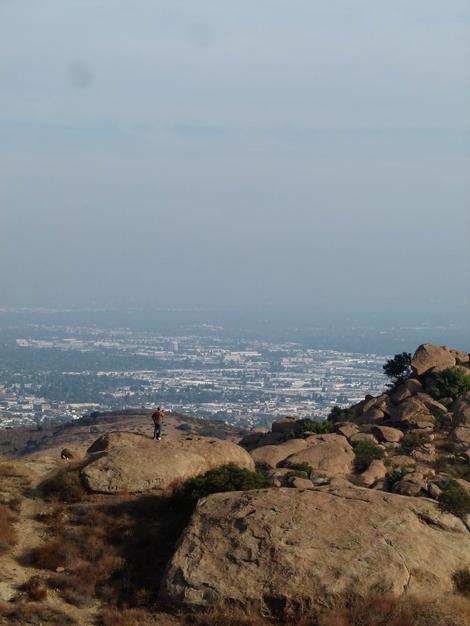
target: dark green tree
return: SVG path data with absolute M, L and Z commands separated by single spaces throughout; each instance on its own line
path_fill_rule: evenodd
M 401 382 L 410 376 L 411 372 L 411 363 L 412 357 L 410 353 L 402 352 L 401 354 L 397 354 L 391 359 L 387 360 L 383 367 L 384 373 L 396 383 Z

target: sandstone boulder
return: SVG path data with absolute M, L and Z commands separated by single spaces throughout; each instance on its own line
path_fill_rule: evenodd
M 456 357 L 447 346 L 438 346 L 431 344 L 422 344 L 417 349 L 412 359 L 412 369 L 420 376 L 429 372 L 439 372 L 452 367 L 456 365 Z
M 86 485 L 92 492 L 110 494 L 123 492 L 136 493 L 156 489 L 164 491 L 170 490 L 185 480 L 226 464 L 234 464 L 242 468 L 254 470 L 254 463 L 248 452 L 235 444 L 227 441 L 196 436 L 178 439 L 167 439 L 157 442 L 140 434 L 124 432 L 113 432 L 100 437 L 88 450 L 88 463 L 80 472 Z
M 375 459 L 371 463 L 368 469 L 361 473 L 359 480 L 363 485 L 368 487 L 374 485 L 377 481 L 382 479 L 386 476 L 387 472 L 387 468 L 382 460 Z
M 286 433 L 290 431 L 294 431 L 296 424 L 299 420 L 294 416 L 287 416 L 277 420 L 273 421 L 271 428 L 273 433 Z
M 399 596 L 406 594 L 426 598 L 452 592 L 452 574 L 470 563 L 470 533 L 457 517 L 441 511 L 435 502 L 421 498 L 405 498 L 398 495 L 350 486 L 332 486 L 327 491 L 284 489 L 215 494 L 200 501 L 168 567 L 161 591 L 161 598 L 178 604 L 200 606 L 226 605 L 248 609 L 254 607 L 265 613 L 278 614 L 292 607 L 319 608 L 335 605 L 344 597 L 389 594 Z
M 457 443 L 464 444 L 462 445 L 470 446 L 470 427 L 461 426 L 454 429 L 451 434 L 453 440 Z
M 434 425 L 435 420 L 426 406 L 421 401 L 414 397 L 411 397 L 406 399 L 395 407 L 391 417 L 390 422 L 400 426 L 402 428 L 410 429 L 411 428 L 423 428 Z
M 307 442 L 303 439 L 294 438 L 278 445 L 274 445 L 262 446 L 251 451 L 251 455 L 255 463 L 270 468 L 274 468 L 288 457 L 307 448 Z
M 400 494 L 406 496 L 417 496 L 426 491 L 427 489 L 427 483 L 422 473 L 414 472 L 408 474 L 401 480 L 395 483 L 393 489 L 394 493 Z
M 361 424 L 368 424 L 382 421 L 384 419 L 385 415 L 384 411 L 380 408 L 376 406 L 373 406 L 357 418 L 357 422 Z
M 290 479 L 290 482 L 291 486 L 297 489 L 309 489 L 313 488 L 313 484 L 311 480 L 304 478 L 295 476 Z
M 404 433 L 400 429 L 384 426 L 374 425 L 371 430 L 371 434 L 373 434 L 379 442 L 384 443 L 399 443 L 404 436 Z
M 369 442 L 367 443 L 378 444 L 377 440 L 373 434 L 365 432 L 360 432 L 351 436 L 349 439 L 350 442 L 353 443 L 360 441 Z
M 467 353 L 463 351 L 452 349 L 450 349 L 451 354 L 455 357 L 457 366 L 458 365 L 465 365 L 469 363 L 470 361 L 470 355 Z
M 393 402 L 398 403 L 418 393 L 423 391 L 421 383 L 416 379 L 410 378 L 396 388 L 391 394 L 391 398 Z
M 310 436 L 306 439 L 308 447 L 304 450 L 290 456 L 284 461 L 284 465 L 291 466 L 301 463 L 306 463 L 310 465 L 313 470 L 318 470 L 330 475 L 342 475 L 349 474 L 352 470 L 353 461 L 355 456 L 351 446 L 345 437 L 335 434 L 327 434 L 323 435 L 314 435 Z
M 452 403 L 451 409 L 453 414 L 453 418 L 455 425 L 459 425 L 463 426 L 470 427 L 470 392 L 466 392 L 456 400 Z
M 339 434 L 347 438 L 356 433 L 359 432 L 359 427 L 352 422 L 342 422 L 344 423 L 339 423 L 335 425 L 335 431 Z

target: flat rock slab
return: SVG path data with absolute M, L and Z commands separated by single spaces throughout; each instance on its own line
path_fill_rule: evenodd
M 276 614 L 290 607 L 323 608 L 335 605 L 342 597 L 352 593 L 362 597 L 385 594 L 401 595 L 406 594 L 429 597 L 452 591 L 452 573 L 470 563 L 470 534 L 458 517 L 442 512 L 432 500 L 402 496 L 348 486 L 338 486 L 326 491 L 286 489 L 285 488 L 216 494 L 200 501 L 172 559 L 161 589 L 161 598 L 184 605 L 257 607 L 264 612 Z
M 138 434 L 123 432 L 114 432 L 98 439 L 89 449 L 90 461 L 81 471 L 82 478 L 90 491 L 97 493 L 111 494 L 124 492 L 135 493 L 158 489 L 164 491 L 170 490 L 185 480 L 226 464 L 234 464 L 242 468 L 254 470 L 254 463 L 248 452 L 234 443 L 217 439 L 196 436 L 186 438 L 164 439 L 159 442 Z

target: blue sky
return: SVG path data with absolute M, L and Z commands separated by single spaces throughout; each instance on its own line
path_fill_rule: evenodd
M 431 306 L 450 311 L 469 302 L 470 266 L 470 4 L 459 0 L 307 0 L 260 0 L 256 2 L 127 0 L 0 0 L 0 291 L 6 304 L 104 304 L 244 306 L 333 306 L 383 310 L 408 306 L 425 311 Z

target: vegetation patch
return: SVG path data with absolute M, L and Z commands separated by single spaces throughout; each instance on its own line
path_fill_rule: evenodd
M 455 399 L 464 394 L 465 392 L 470 391 L 470 369 L 461 366 L 448 369 L 440 373 L 435 375 L 432 393 L 434 397 L 438 399 L 443 398 L 450 398 Z
M 16 544 L 17 536 L 14 526 L 14 523 L 18 517 L 5 505 L 0 505 L 0 554 L 4 554 L 12 547 Z
M 306 462 L 302 462 L 304 463 L 297 463 L 289 465 L 289 469 L 293 470 L 293 471 L 306 473 L 308 476 L 312 473 L 313 469 L 311 465 Z
M 439 497 L 439 504 L 442 510 L 449 512 L 461 518 L 463 518 L 470 513 L 470 496 L 455 480 L 450 479 L 442 489 L 442 492 Z
M 406 476 L 408 472 L 406 468 L 402 467 L 400 468 L 392 471 L 387 474 L 387 479 L 390 489 L 392 489 L 395 484 L 395 483 L 399 482 Z
M 75 503 L 80 502 L 86 497 L 87 492 L 81 480 L 80 474 L 80 470 L 76 468 L 72 468 L 61 472 L 47 481 L 43 485 L 43 492 L 46 497 L 51 497 L 66 503 Z
M 400 445 L 397 449 L 397 454 L 402 454 L 409 455 L 416 449 L 431 441 L 428 433 L 407 433 L 403 438 L 400 443 Z
M 230 464 L 211 470 L 200 476 L 195 477 L 186 481 L 177 491 L 174 498 L 177 502 L 194 506 L 199 499 L 215 493 L 234 491 L 242 491 L 272 487 L 272 484 L 263 472 L 259 471 L 252 471 L 240 468 L 234 464 Z
M 342 408 L 336 405 L 331 410 L 328 416 L 327 420 L 332 423 L 342 422 L 349 421 L 354 418 L 354 411 L 349 408 Z
M 387 360 L 383 367 L 384 372 L 387 377 L 391 378 L 394 384 L 399 384 L 408 378 L 411 374 L 411 364 L 412 358 L 411 353 L 403 352 L 395 355 L 392 359 Z
M 354 465 L 356 472 L 362 472 L 368 469 L 373 460 L 379 459 L 383 459 L 384 455 L 384 450 L 374 443 L 367 441 L 356 441 L 351 444 L 355 454 Z
M 470 598 L 470 568 L 465 568 L 455 571 L 452 578 L 455 590 L 459 593 L 469 598 Z

